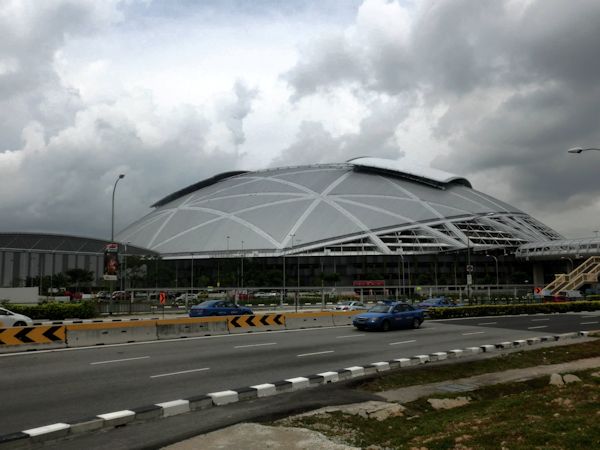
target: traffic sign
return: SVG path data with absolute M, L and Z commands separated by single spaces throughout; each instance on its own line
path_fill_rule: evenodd
M 472 265 L 467 265 L 466 268 L 467 272 L 473 272 L 474 270 L 474 266 Z

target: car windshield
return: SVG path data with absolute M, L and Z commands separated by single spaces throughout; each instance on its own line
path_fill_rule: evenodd
M 342 302 L 338 303 L 338 305 L 343 305 L 345 306 L 350 305 L 354 302 L 347 301 Z
M 206 301 L 199 304 L 194 307 L 196 308 L 210 308 L 215 307 L 216 300 L 211 300 L 210 301 Z
M 369 312 L 381 313 L 385 313 L 389 311 L 390 307 L 389 305 L 381 304 L 380 305 L 376 305 L 369 310 Z
M 421 303 L 423 305 L 435 305 L 439 303 L 440 303 L 440 299 L 428 299 L 430 300 L 426 300 Z

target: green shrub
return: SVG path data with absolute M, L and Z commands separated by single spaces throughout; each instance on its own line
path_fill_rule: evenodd
M 94 303 L 89 301 L 85 301 L 78 303 L 60 303 L 52 302 L 36 305 L 10 305 L 9 308 L 13 312 L 25 315 L 35 320 L 43 319 L 52 320 L 63 320 L 69 318 L 76 318 L 83 319 L 95 317 L 96 313 Z
M 498 305 L 485 305 L 443 308 L 432 308 L 428 310 L 429 317 L 433 319 L 441 319 L 484 316 L 505 315 L 531 314 L 542 313 L 561 313 L 570 312 L 593 311 L 600 310 L 600 301 L 579 301 L 575 302 L 548 303 L 526 304 Z

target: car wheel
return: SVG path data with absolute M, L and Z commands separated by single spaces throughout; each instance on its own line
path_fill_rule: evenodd
M 421 323 L 421 322 L 418 318 L 414 318 L 416 319 L 413 319 L 412 327 L 415 329 L 418 329 L 420 327 Z
M 381 328 L 382 331 L 386 332 L 390 330 L 390 322 L 388 320 L 384 320 L 382 323 Z
M 357 330 L 360 331 L 364 331 L 365 329 L 365 328 L 361 326 L 362 327 L 356 326 Z
M 13 326 L 17 327 L 18 326 L 26 326 L 26 323 L 21 321 L 18 321 L 14 323 Z

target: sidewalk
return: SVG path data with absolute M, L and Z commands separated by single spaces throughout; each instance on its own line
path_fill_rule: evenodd
M 278 449 L 296 449 L 353 450 L 357 448 L 332 442 L 320 433 L 305 429 L 265 426 L 258 424 L 243 423 L 192 438 L 163 448 L 167 450 L 219 449 L 242 448 L 247 450 Z M 520 369 L 513 369 L 501 372 L 483 374 L 476 376 L 421 385 L 411 386 L 377 393 L 387 402 L 406 403 L 414 401 L 422 397 L 442 393 L 472 391 L 482 387 L 497 384 L 524 381 L 557 373 L 562 374 L 597 368 L 600 368 L 600 357 L 596 357 L 558 364 L 538 366 Z M 303 414 L 310 415 L 321 412 L 342 411 L 350 408 L 355 410 L 361 405 L 344 405 L 346 406 L 328 407 Z

